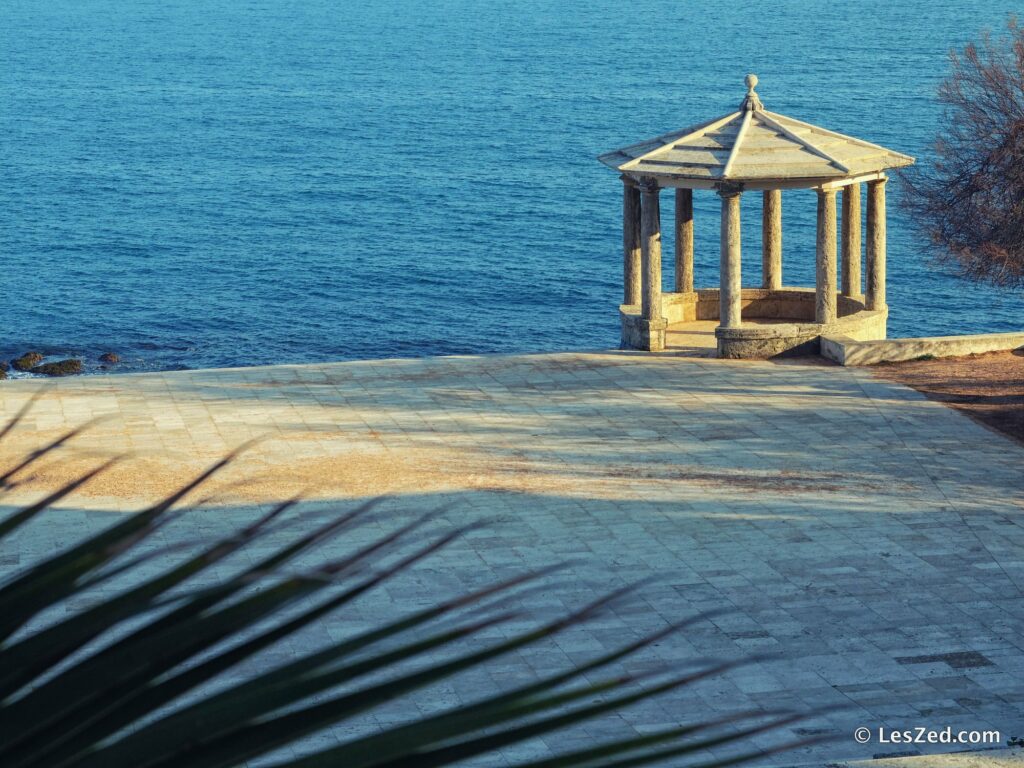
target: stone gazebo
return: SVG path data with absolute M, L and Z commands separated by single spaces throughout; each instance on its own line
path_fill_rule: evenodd
M 913 164 L 912 157 L 765 110 L 755 90 L 757 76 L 747 75 L 747 95 L 736 112 L 600 156 L 600 162 L 621 172 L 623 184 L 624 303 L 620 308 L 623 347 L 656 351 L 666 350 L 666 333 L 718 320 L 714 333 L 720 358 L 768 357 L 784 353 L 817 352 L 822 334 L 844 335 L 858 340 L 885 339 L 887 312 L 885 293 L 885 170 Z M 786 189 L 813 189 L 817 194 L 816 289 L 782 286 L 781 192 Z M 721 198 L 720 289 L 693 289 L 693 190 L 714 190 Z M 761 288 L 741 288 L 740 200 L 744 191 L 763 192 Z M 675 291 L 662 293 L 660 192 L 664 188 L 675 189 Z M 860 183 L 867 182 L 867 291 L 861 292 L 861 208 Z M 842 192 L 841 289 L 837 292 L 836 191 Z

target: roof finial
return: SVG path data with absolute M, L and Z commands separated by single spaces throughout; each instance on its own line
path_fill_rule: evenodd
M 745 82 L 748 90 L 745 98 L 741 105 L 741 110 L 752 111 L 763 110 L 763 105 L 760 99 L 754 90 L 759 81 L 755 74 L 751 73 L 746 75 Z

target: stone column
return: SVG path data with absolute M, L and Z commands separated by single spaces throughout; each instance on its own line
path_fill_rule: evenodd
M 837 317 L 836 268 L 837 247 L 836 238 L 836 194 L 834 190 L 817 190 L 816 303 L 815 321 L 820 324 L 834 323 Z
M 623 247 L 624 269 L 624 304 L 635 305 L 640 304 L 641 298 L 641 197 L 635 181 L 626 175 L 620 177 L 623 182 Z
M 720 328 L 737 328 L 741 326 L 741 231 L 740 198 L 742 188 L 735 185 L 723 185 L 719 186 L 718 193 L 721 197 L 720 266 Z
M 693 264 L 693 193 L 691 189 L 676 189 L 675 202 L 675 292 L 684 293 L 692 292 L 694 283 Z
M 664 348 L 666 322 L 662 315 L 662 285 L 660 212 L 659 189 L 656 182 L 650 179 L 644 179 L 639 187 L 642 196 L 641 205 L 641 252 L 642 274 L 641 311 L 641 324 L 646 348 L 652 351 L 658 351 Z
M 762 288 L 776 290 L 782 288 L 782 231 L 781 208 L 781 190 L 764 190 L 763 195 L 762 243 Z
M 867 227 L 867 308 L 871 310 L 884 310 L 886 306 L 886 224 L 885 191 L 886 178 L 868 182 Z
M 844 296 L 860 299 L 862 293 L 861 262 L 862 258 L 861 239 L 861 195 L 859 183 L 842 187 L 842 220 L 841 253 L 842 262 L 841 277 L 841 291 Z

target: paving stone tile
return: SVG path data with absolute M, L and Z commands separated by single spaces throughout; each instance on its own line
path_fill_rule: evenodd
M 54 382 L 1 455 L 4 460 L 92 417 L 110 416 L 93 430 L 94 443 L 111 453 L 135 450 L 120 480 L 67 499 L 44 522 L 0 548 L 0 570 L 21 566 L 151 500 L 162 478 L 183 479 L 247 439 L 263 439 L 236 463 L 236 480 L 262 474 L 274 480 L 225 491 L 203 510 L 188 514 L 154 541 L 207 540 L 265 513 L 273 501 L 305 489 L 319 515 L 383 494 L 379 519 L 352 534 L 351 546 L 368 543 L 408 516 L 444 508 L 438 526 L 490 520 L 398 583 L 374 591 L 342 618 L 326 619 L 261 659 L 269 665 L 495 580 L 570 559 L 557 590 L 536 592 L 514 606 L 541 620 L 552 620 L 610 590 L 649 578 L 636 600 L 615 606 L 594 622 L 363 718 L 346 723 L 287 753 L 298 754 L 563 670 L 696 612 L 719 611 L 606 671 L 610 674 L 690 669 L 698 658 L 733 660 L 764 651 L 771 657 L 607 718 L 476 761 L 475 766 L 505 766 L 614 735 L 627 736 L 750 708 L 798 708 L 815 714 L 801 733 L 836 734 L 839 741 L 763 761 L 775 766 L 871 756 L 849 736 L 856 726 L 997 728 L 1007 736 L 1024 732 L 1024 448 L 897 384 L 875 380 L 868 370 L 769 362 L 700 360 L 613 353 L 567 353 L 402 360 L 81 378 Z M 0 385 L 0 413 L 12 416 L 35 390 L 34 382 L 8 381 Z M 530 625 L 525 619 L 494 628 L 467 645 L 476 649 Z M 6 497 L 7 506 L 44 493 L 43 480 Z M 259 546 L 267 554 L 287 536 L 284 528 Z

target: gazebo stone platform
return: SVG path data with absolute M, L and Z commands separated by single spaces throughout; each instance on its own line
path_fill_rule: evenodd
M 915 162 L 907 155 L 765 110 L 756 92 L 757 76 L 747 75 L 747 93 L 738 111 L 602 155 L 599 161 L 619 171 L 624 185 L 623 210 L 624 297 L 620 310 L 623 348 L 664 351 L 669 330 L 686 334 L 687 326 L 718 320 L 715 336 L 718 357 L 755 358 L 818 352 L 822 335 L 839 335 L 858 340 L 886 338 L 885 258 L 886 254 L 885 171 Z M 782 276 L 782 190 L 810 189 L 817 193 L 816 284 L 814 289 L 784 286 Z M 693 261 L 693 190 L 715 191 L 721 198 L 720 288 L 695 289 Z M 748 190 L 763 194 L 761 287 L 741 288 L 740 198 Z M 670 293 L 662 289 L 660 190 L 674 189 L 675 286 Z M 862 286 L 861 183 L 867 184 L 866 292 Z M 841 243 L 841 283 L 837 286 L 838 239 Z M 842 198 L 841 225 L 837 228 L 837 192 Z

